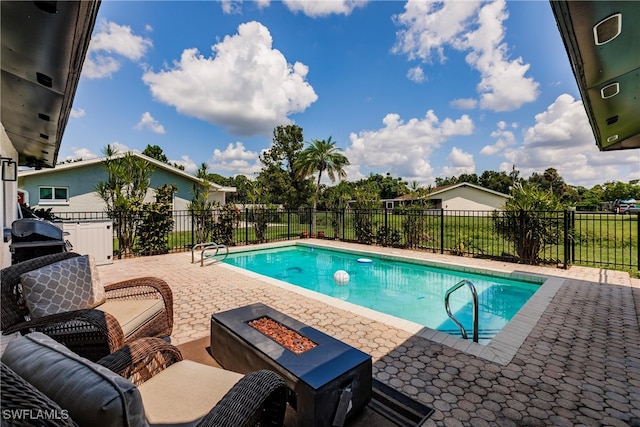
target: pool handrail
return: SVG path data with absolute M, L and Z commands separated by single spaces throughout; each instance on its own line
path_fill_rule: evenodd
M 200 258 L 200 266 L 204 266 L 205 254 L 207 250 L 215 249 L 215 252 L 210 258 L 214 259 L 207 265 L 213 264 L 217 262 L 223 261 L 227 257 L 229 253 L 229 249 L 226 245 L 215 242 L 198 243 L 192 247 L 192 264 L 195 263 L 195 252 L 197 249 L 201 249 Z M 220 249 L 225 249 L 225 255 L 220 259 L 215 259 L 218 254 Z
M 478 299 L 477 292 L 473 283 L 469 280 L 463 279 L 455 285 L 450 288 L 445 294 L 444 300 L 446 311 L 449 317 L 459 328 L 464 339 L 468 339 L 466 331 L 462 324 L 458 321 L 452 313 L 450 308 L 449 299 L 450 294 L 466 284 L 470 288 L 472 295 L 473 311 L 472 318 L 473 338 L 473 342 L 478 343 L 479 338 L 478 325 Z

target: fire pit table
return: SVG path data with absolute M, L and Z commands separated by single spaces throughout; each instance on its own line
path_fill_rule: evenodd
M 342 425 L 347 417 L 364 408 L 371 399 L 372 389 L 372 365 L 371 356 L 263 304 L 254 304 L 211 315 L 211 353 L 223 368 L 245 374 L 260 369 L 269 369 L 279 373 L 285 380 L 290 390 L 285 418 L 285 426 L 323 426 Z

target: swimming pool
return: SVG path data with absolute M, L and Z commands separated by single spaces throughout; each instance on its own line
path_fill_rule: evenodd
M 540 283 L 486 275 L 385 258 L 366 256 L 373 262 L 361 262 L 362 255 L 336 250 L 303 246 L 287 246 L 283 247 L 230 253 L 224 262 L 262 275 L 403 319 L 452 335 L 461 336 L 460 331 L 447 315 L 444 304 L 444 293 L 462 279 L 470 280 L 476 288 L 478 294 L 480 343 L 485 344 L 504 327 L 540 287 Z M 465 287 L 451 294 L 450 303 L 452 311 L 470 335 L 472 328 L 472 307 L 470 291 Z M 347 271 L 349 278 L 345 284 L 334 280 L 334 274 L 339 270 Z

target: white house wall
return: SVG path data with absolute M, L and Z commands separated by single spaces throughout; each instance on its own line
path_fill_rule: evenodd
M 225 204 L 225 193 L 223 192 L 210 192 L 208 196 L 208 201 L 212 202 L 216 202 L 221 204 Z
M 1 221 L 3 230 L 11 227 L 12 222 L 17 218 L 17 182 L 9 181 L 2 181 L 0 188 L 0 197 L 2 200 L 2 216 Z M 0 123 L 0 144 L 2 157 L 10 157 L 17 162 L 18 155 L 3 127 Z M 5 267 L 11 265 L 11 257 L 9 249 L 10 242 L 4 242 L 4 237 L 0 253 L 0 266 Z
M 51 208 L 53 213 L 76 212 L 101 212 L 105 210 L 105 203 L 94 191 L 97 183 L 107 179 L 107 172 L 100 163 L 82 167 L 62 168 L 44 173 L 24 175 L 19 178 L 20 187 L 29 193 L 30 206 L 44 209 Z M 174 184 L 178 190 L 174 197 L 174 210 L 185 210 L 192 197 L 194 181 L 188 178 L 170 172 L 164 169 L 157 168 L 152 175 L 150 186 L 144 201 L 149 203 L 155 201 L 155 194 L 154 189 L 166 184 Z M 39 190 L 40 186 L 68 187 L 69 202 L 53 202 L 39 200 Z M 225 204 L 225 192 L 214 192 L 209 195 L 210 200 Z
M 59 213 L 87 213 L 104 212 L 106 208 L 105 202 L 94 192 L 92 193 L 82 194 L 70 197 L 68 203 L 38 203 L 35 207 L 47 209 L 52 207 L 52 212 Z M 186 210 L 187 205 L 190 201 L 175 196 L 173 210 Z M 155 201 L 155 194 L 153 189 L 149 189 L 144 199 L 145 203 L 151 203 Z
M 468 187 L 458 187 L 434 196 L 434 198 L 440 198 L 442 201 L 442 208 L 446 210 L 487 210 L 502 209 L 506 201 L 506 198 L 492 193 Z

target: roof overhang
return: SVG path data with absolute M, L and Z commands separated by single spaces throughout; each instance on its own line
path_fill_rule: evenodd
M 551 0 L 551 5 L 561 36 L 563 40 L 598 147 L 601 151 L 640 148 L 640 1 L 555 1 Z
M 71 110 L 80 75 L 101 1 L 1 1 L 1 123 L 18 154 L 18 165 L 31 166 L 38 168 L 55 166 L 63 135 Z

